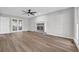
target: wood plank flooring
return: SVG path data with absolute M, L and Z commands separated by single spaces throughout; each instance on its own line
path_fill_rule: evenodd
M 0 35 L 0 52 L 76 52 L 77 50 L 77 49 L 74 43 L 72 43 L 72 40 L 64 38 L 56 37 L 57 36 L 44 35 L 39 33 L 33 32 L 20 32 L 18 33 L 14 33 L 10 34 Z

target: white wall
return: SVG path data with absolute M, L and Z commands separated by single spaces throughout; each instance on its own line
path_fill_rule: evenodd
M 29 27 L 30 27 L 29 30 L 32 31 L 36 31 L 36 24 L 39 23 L 45 23 L 45 33 L 46 31 L 46 25 L 47 19 L 46 18 L 48 17 L 44 16 L 41 16 L 37 17 L 29 19 L 29 24 L 30 22 Z
M 28 23 L 28 19 L 18 17 L 14 17 L 2 15 L 0 15 L 0 34 L 5 34 L 13 32 L 11 30 L 11 18 L 22 19 L 23 21 L 23 30 L 21 31 L 28 31 L 28 26 L 29 28 Z
M 23 19 L 23 23 L 24 31 L 28 31 L 29 29 L 29 20 L 27 19 Z
M 36 25 L 35 24 L 40 22 L 43 23 L 41 22 L 45 23 L 45 31 L 47 34 L 51 34 L 52 35 L 64 37 L 69 38 L 74 38 L 74 11 L 73 13 L 74 9 L 73 8 L 69 8 L 69 9 L 62 10 L 60 11 L 54 12 L 44 15 L 37 17 L 31 18 L 30 21 L 30 30 L 32 31 L 36 31 Z

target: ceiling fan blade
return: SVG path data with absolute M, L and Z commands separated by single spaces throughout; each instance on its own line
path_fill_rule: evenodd
M 38 13 L 36 12 L 31 12 L 34 13 Z
M 27 14 L 25 13 L 21 14 L 23 15 Z
M 25 14 L 28 14 L 28 12 L 23 10 L 22 9 L 23 15 Z
M 32 15 L 34 15 L 34 13 L 29 13 Z

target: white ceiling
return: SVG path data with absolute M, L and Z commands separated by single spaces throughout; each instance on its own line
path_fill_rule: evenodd
M 7 15 L 16 16 L 20 17 L 27 18 L 33 17 L 45 14 L 52 12 L 53 12 L 64 9 L 68 8 L 70 7 L 0 7 L 0 13 L 3 14 Z M 32 16 L 24 15 L 23 14 L 22 10 L 28 10 L 28 9 L 32 9 L 32 11 L 38 12 L 34 15 L 36 16 Z

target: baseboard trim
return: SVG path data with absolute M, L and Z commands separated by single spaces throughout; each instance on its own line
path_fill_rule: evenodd
M 55 34 L 50 34 L 46 33 L 46 35 L 48 35 L 58 37 L 66 39 L 71 39 L 71 40 L 75 38 L 70 38 L 61 36 L 53 35 Z

